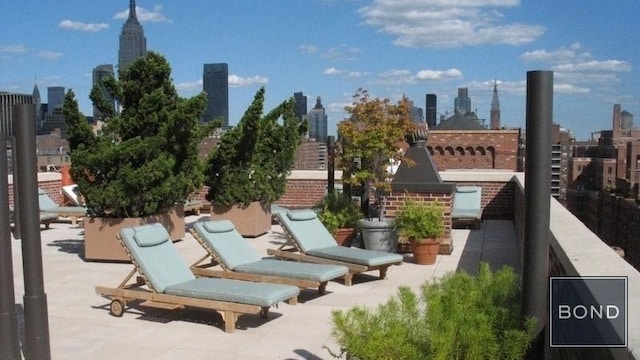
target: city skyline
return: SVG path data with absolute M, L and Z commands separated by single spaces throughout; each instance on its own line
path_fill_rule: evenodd
M 260 86 L 266 86 L 266 108 L 272 107 L 301 91 L 311 99 L 321 97 L 327 113 L 329 134 L 335 134 L 336 123 L 348 115 L 343 110 L 359 87 L 366 88 L 372 95 L 397 101 L 404 93 L 417 106 L 425 109 L 425 94 L 437 94 L 438 112 L 452 114 L 457 88 L 468 87 L 473 109 L 481 119 L 489 120 L 494 81 L 499 87 L 502 126 L 525 127 L 525 72 L 532 70 L 553 70 L 555 75 L 554 120 L 583 141 L 591 132 L 611 128 L 611 109 L 616 102 L 636 117 L 640 117 L 639 50 L 633 44 L 640 40 L 633 14 L 640 10 L 640 3 L 634 0 L 623 0 L 613 3 L 590 0 L 582 1 L 579 8 L 566 2 L 501 0 L 457 1 L 455 6 L 444 0 L 369 1 L 359 0 L 347 1 L 321 0 L 287 3 L 286 10 L 267 2 L 258 1 L 202 3 L 163 3 L 137 0 L 137 18 L 143 26 L 148 49 L 166 56 L 172 67 L 172 77 L 181 96 L 193 96 L 202 91 L 202 65 L 209 63 L 227 63 L 229 67 L 229 124 L 235 126 Z M 60 4 L 42 2 L 17 7 L 2 3 L 0 9 L 7 17 L 6 30 L 0 37 L 0 91 L 30 94 L 36 81 L 41 91 L 50 86 L 62 86 L 75 92 L 82 112 L 89 117 L 93 113 L 89 98 L 92 69 L 101 64 L 117 64 L 119 33 L 129 14 L 127 0 L 90 4 L 76 0 Z

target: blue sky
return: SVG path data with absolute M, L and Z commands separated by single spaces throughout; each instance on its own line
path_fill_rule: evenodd
M 265 86 L 268 109 L 301 90 L 307 96 L 310 109 L 319 95 L 328 113 L 329 132 L 335 134 L 336 123 L 345 117 L 344 108 L 358 88 L 365 88 L 374 96 L 398 100 L 404 93 L 418 106 L 425 108 L 425 93 L 437 93 L 439 113 L 451 112 L 458 87 L 468 87 L 473 106 L 480 118 L 488 119 L 493 83 L 497 80 L 502 112 L 502 126 L 525 127 L 526 73 L 532 70 L 554 70 L 554 121 L 569 129 L 580 140 L 587 139 L 594 130 L 610 129 L 613 105 L 618 102 L 640 122 L 640 20 L 640 2 L 636 0 L 603 1 L 599 0 L 321 0 L 294 1 L 234 0 L 185 0 L 177 1 L 137 0 L 137 12 L 147 38 L 147 47 L 164 55 L 171 64 L 174 83 L 182 96 L 189 97 L 201 92 L 203 63 L 227 62 L 229 66 L 230 125 L 237 122 L 260 86 Z M 128 12 L 128 0 L 68 0 L 62 1 L 32 0 L 20 3 L 5 1 L 0 4 L 0 91 L 30 93 L 36 81 L 45 103 L 47 86 L 63 86 L 74 91 L 84 114 L 91 115 L 90 91 L 92 70 L 97 64 L 117 64 L 118 37 Z

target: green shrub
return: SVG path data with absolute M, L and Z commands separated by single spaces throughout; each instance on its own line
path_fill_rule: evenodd
M 318 217 L 325 227 L 326 227 L 333 235 L 338 228 L 355 228 L 357 221 L 364 217 L 358 205 L 349 197 L 343 193 L 336 191 L 334 191 L 326 194 L 320 204 L 316 205 L 316 210 L 318 213 Z
M 394 227 L 400 235 L 421 243 L 427 241 L 427 239 L 436 239 L 443 235 L 445 229 L 444 224 L 444 207 L 438 202 L 429 202 L 410 200 L 406 200 L 397 213 L 394 222 Z
M 522 327 L 519 314 L 520 294 L 518 278 L 510 267 L 504 267 L 495 273 L 491 272 L 488 264 L 481 262 L 477 276 L 472 276 L 462 271 L 445 275 L 440 281 L 422 284 L 420 297 L 407 286 L 399 287 L 397 294 L 386 302 L 374 309 L 359 306 L 345 311 L 337 310 L 332 313 L 333 335 L 341 347 L 342 353 L 337 356 L 346 355 L 360 360 L 381 359 L 521 359 L 530 345 L 535 322 L 528 318 Z

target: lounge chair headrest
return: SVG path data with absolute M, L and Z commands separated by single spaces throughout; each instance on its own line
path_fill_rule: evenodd
M 302 221 L 316 219 L 317 215 L 314 211 L 310 210 L 300 210 L 296 211 L 289 211 L 287 214 L 290 220 L 295 221 Z
M 462 186 L 456 188 L 456 192 L 461 193 L 471 193 L 476 192 L 478 191 L 478 187 L 472 186 Z
M 217 221 L 207 221 L 203 223 L 203 225 L 204 229 L 211 233 L 224 233 L 232 231 L 235 229 L 234 225 L 231 221 L 227 220 L 221 220 Z
M 158 245 L 170 240 L 169 239 L 170 237 L 166 229 L 162 226 L 142 226 L 134 229 L 135 230 L 134 239 L 137 245 L 141 247 L 149 247 Z

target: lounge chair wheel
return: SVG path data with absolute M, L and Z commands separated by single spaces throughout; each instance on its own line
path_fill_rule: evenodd
M 110 314 L 116 317 L 120 317 L 123 315 L 124 311 L 124 305 L 122 301 L 118 300 L 112 300 L 111 304 L 110 305 Z

